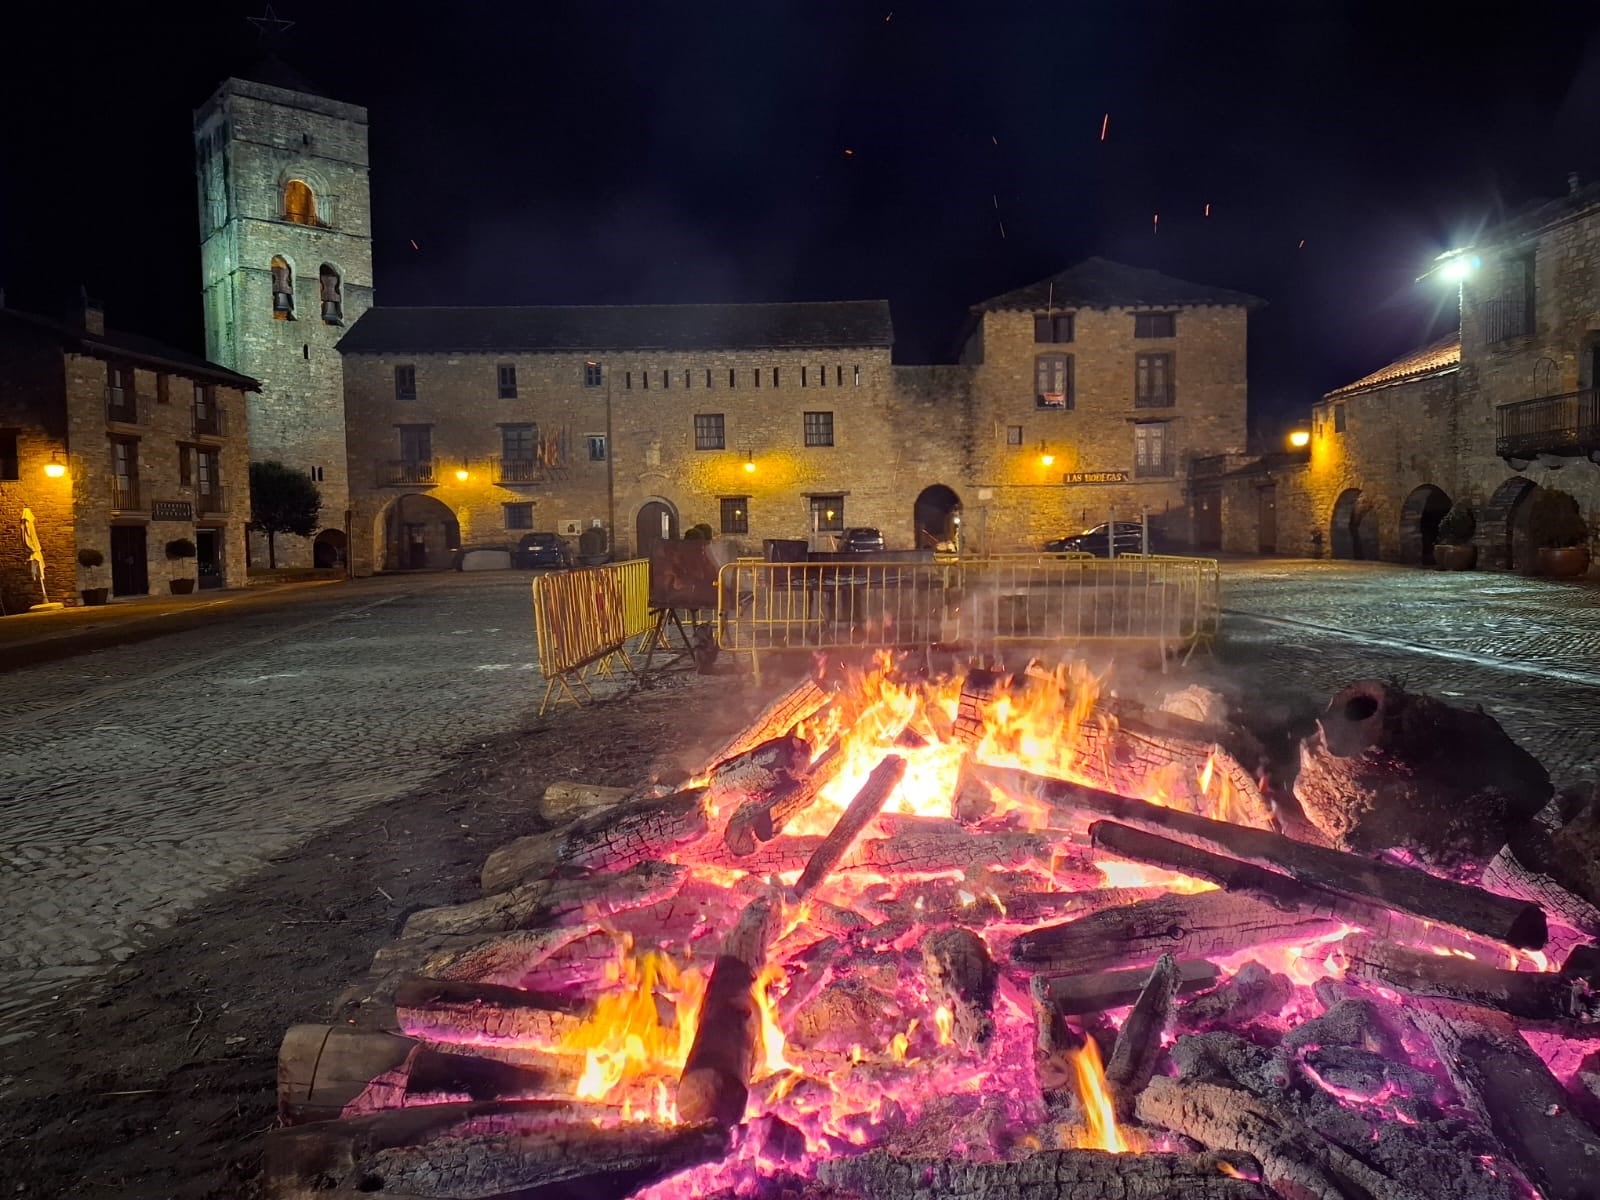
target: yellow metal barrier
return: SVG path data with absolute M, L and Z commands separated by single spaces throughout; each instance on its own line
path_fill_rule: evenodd
M 756 656 L 767 650 L 821 650 L 851 647 L 959 647 L 980 653 L 1008 644 L 1069 644 L 1103 642 L 1143 644 L 1163 652 L 1190 649 L 1214 636 L 1220 607 L 1218 568 L 1214 559 L 1130 556 L 1106 559 L 1041 554 L 931 562 L 730 563 L 719 572 L 718 645 L 726 651 Z
M 632 560 L 598 567 L 549 573 L 534 578 L 531 589 L 539 667 L 547 683 L 538 713 L 543 716 L 554 695 L 559 703 L 563 694 L 575 704 L 592 695 L 584 678 L 585 672 L 609 673 L 617 663 L 631 673 L 633 669 L 626 650 L 627 641 L 650 632 L 648 560 Z

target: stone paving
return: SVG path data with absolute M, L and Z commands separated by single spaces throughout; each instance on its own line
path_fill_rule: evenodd
M 1316 561 L 1261 560 L 1223 564 L 1223 661 L 1252 667 L 1283 690 L 1303 690 L 1320 697 L 1359 677 L 1398 677 L 1414 688 L 1440 693 L 1459 703 L 1479 704 L 1545 764 L 1559 786 L 1600 779 L 1600 590 L 1591 585 L 1489 573 L 1449 573 L 1380 564 Z
M 470 739 L 510 729 L 530 716 L 538 695 L 526 575 L 410 577 L 319 591 L 315 600 L 113 649 L 0 674 L 0 967 L 0 1043 L 26 1034 L 26 1017 L 63 986 L 131 955 L 146 932 L 169 925 L 199 901 L 239 881 L 317 832 L 420 783 Z

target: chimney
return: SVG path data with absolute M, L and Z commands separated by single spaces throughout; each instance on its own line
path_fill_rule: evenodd
M 80 309 L 79 316 L 81 327 L 89 334 L 103 337 L 105 333 L 104 313 L 102 302 L 89 298 L 86 287 L 80 286 Z
M 1568 173 L 1567 181 L 1569 192 L 1569 196 L 1574 196 L 1580 191 L 1580 178 L 1578 172 L 1574 171 Z

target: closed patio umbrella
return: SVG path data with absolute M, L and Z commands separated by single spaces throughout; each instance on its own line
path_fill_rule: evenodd
M 41 603 L 32 607 L 32 611 L 62 608 L 62 604 L 49 602 L 45 584 L 45 562 L 34 516 L 30 507 L 25 505 L 22 510 L 20 524 L 23 543 L 27 551 L 30 574 L 41 590 Z

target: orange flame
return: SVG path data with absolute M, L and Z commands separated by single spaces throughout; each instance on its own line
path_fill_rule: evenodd
M 786 981 L 786 975 L 781 966 L 768 962 L 754 983 L 754 998 L 760 1021 L 760 1032 L 763 1055 L 763 1070 L 757 1074 L 770 1075 L 797 1069 L 785 1056 L 785 1037 L 777 1022 L 776 1008 L 771 995 L 771 988 Z
M 1089 1037 L 1081 1049 L 1071 1056 L 1079 1098 L 1085 1121 L 1085 1133 L 1079 1144 L 1079 1148 L 1096 1149 L 1117 1153 L 1129 1153 L 1130 1147 L 1117 1121 L 1106 1078 L 1096 1043 Z

